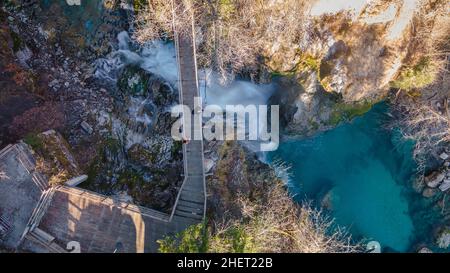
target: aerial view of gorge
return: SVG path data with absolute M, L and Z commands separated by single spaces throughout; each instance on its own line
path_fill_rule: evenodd
M 164 262 L 164 254 L 155 260 L 182 269 L 214 270 L 220 267 L 234 268 L 253 267 L 251 261 L 266 269 L 278 266 L 276 253 L 345 253 L 374 256 L 367 253 L 422 253 L 440 256 L 450 251 L 450 2 L 446 0 L 2 0 L 0 9 L 0 256 L 33 253 L 163 253 L 176 260 Z M 204 253 L 250 255 L 244 260 L 213 259 L 220 256 L 181 256 L 169 256 L 178 254 Z

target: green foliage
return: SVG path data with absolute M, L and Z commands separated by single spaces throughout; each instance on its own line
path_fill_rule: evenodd
M 300 58 L 299 60 L 293 69 L 289 71 L 273 71 L 271 74 L 272 78 L 275 77 L 290 77 L 294 76 L 303 72 L 314 71 L 319 71 L 321 60 L 309 54 L 299 53 L 300 54 Z
M 227 20 L 228 19 L 236 12 L 236 8 L 232 0 L 220 0 L 219 3 L 219 12 L 222 18 L 223 19 Z
M 257 252 L 253 241 L 253 237 L 248 234 L 245 230 L 243 225 L 236 226 L 232 226 L 225 230 L 222 234 L 216 235 L 211 238 L 212 243 L 210 248 L 210 252 L 216 252 L 223 253 L 221 252 L 232 253 L 253 253 Z
M 190 226 L 185 230 L 173 236 L 166 236 L 163 240 L 158 240 L 160 253 L 229 253 L 249 253 L 256 252 L 252 242 L 252 237 L 247 234 L 243 226 L 232 226 L 218 234 L 212 235 L 205 222 L 200 224 Z
M 400 73 L 396 80 L 390 83 L 391 87 L 400 89 L 408 91 L 415 89 L 424 87 L 434 82 L 436 78 L 437 70 L 436 65 L 433 64 L 429 58 L 423 57 L 419 62 L 419 63 L 412 67 L 405 67 Z
M 205 223 L 201 223 L 199 224 L 190 226 L 190 227 L 174 236 L 166 236 L 164 239 L 156 241 L 159 243 L 159 253 L 206 253 L 208 249 L 208 231 Z
M 171 151 L 172 158 L 174 158 L 176 160 L 182 160 L 182 141 L 174 141 L 172 146 Z
M 341 102 L 335 105 L 328 121 L 328 124 L 334 126 L 345 120 L 350 120 L 358 116 L 360 116 L 368 112 L 372 107 L 373 103 L 368 101 L 364 101 L 362 102 L 350 104 Z

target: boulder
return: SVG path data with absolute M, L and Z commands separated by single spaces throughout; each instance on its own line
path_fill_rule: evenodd
M 336 204 L 334 203 L 339 202 L 339 196 L 336 195 L 334 188 L 331 188 L 323 197 L 321 200 L 321 207 L 325 209 L 330 211 L 333 210 L 333 204 Z
M 427 198 L 431 198 L 431 197 L 435 196 L 438 191 L 437 189 L 431 188 L 426 188 L 422 193 L 423 197 Z
M 430 251 L 430 249 L 426 247 L 422 247 L 418 252 L 419 253 L 433 253 L 431 249 Z
M 141 96 L 146 96 L 149 89 L 148 86 L 149 86 L 150 76 L 148 72 L 141 68 L 137 66 L 130 65 L 126 67 L 119 78 L 117 84 L 119 89 L 122 93 L 126 95 Z
M 442 181 L 445 177 L 445 174 L 437 171 L 436 171 L 425 177 L 425 182 L 429 188 L 436 188 Z
M 449 155 L 447 153 L 443 152 L 442 155 L 441 153 L 439 157 L 443 160 L 447 160 L 449 157 Z
M 443 192 L 448 190 L 449 188 L 450 190 L 450 179 L 445 179 L 441 185 L 440 184 L 439 189 Z
M 445 249 L 449 247 L 450 245 L 450 229 L 448 228 L 447 228 L 440 232 L 437 238 L 437 244 L 440 248 Z

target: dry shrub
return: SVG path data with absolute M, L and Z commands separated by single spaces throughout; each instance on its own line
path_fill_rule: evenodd
M 143 42 L 158 38 L 173 37 L 174 26 L 179 32 L 189 30 L 192 23 L 191 18 L 195 18 L 195 25 L 198 47 L 198 61 L 202 66 L 212 68 L 222 76 L 222 82 L 226 82 L 232 79 L 236 73 L 244 72 L 253 73 L 259 57 L 264 50 L 263 45 L 269 41 L 274 44 L 280 43 L 294 45 L 299 39 L 303 31 L 303 15 L 307 7 L 307 1 L 299 0 L 288 0 L 282 1 L 262 0 L 258 1 L 248 0 L 183 0 L 184 5 L 172 6 L 172 2 L 176 3 L 180 1 L 148 0 L 148 7 L 140 11 L 136 20 L 137 30 L 135 34 L 138 41 Z M 173 14 L 177 14 L 174 21 Z M 188 8 L 179 8 L 184 6 Z
M 10 133 L 15 136 L 19 138 L 23 137 L 29 133 L 37 133 L 51 129 L 58 129 L 63 127 L 65 123 L 65 118 L 61 106 L 52 102 L 47 102 L 40 106 L 34 107 L 26 111 L 22 114 L 18 116 L 14 117 L 13 121 L 9 128 Z
M 400 127 L 405 138 L 414 140 L 416 144 L 414 155 L 419 164 L 419 170 L 423 171 L 428 155 L 436 153 L 450 142 L 450 114 L 449 110 L 450 88 L 449 58 L 450 46 L 450 16 L 448 12 L 450 2 L 442 0 L 423 1 L 418 15 L 414 18 L 412 38 L 408 49 L 407 66 L 412 67 L 425 58 L 434 66 L 433 82 L 420 87 L 413 88 L 407 92 L 398 92 L 393 105 L 393 109 L 398 118 L 393 125 Z
M 281 185 L 275 185 L 268 191 L 267 203 L 254 202 L 242 197 L 238 199 L 243 211 L 243 219 L 232 222 L 216 224 L 217 231 L 215 236 L 221 237 L 222 234 L 227 234 L 229 229 L 240 230 L 242 236 L 246 236 L 247 240 L 245 249 L 245 252 L 272 252 L 317 253 L 348 252 L 355 252 L 360 250 L 360 246 L 352 243 L 347 233 L 337 228 L 333 228 L 333 222 L 324 215 L 318 210 L 314 209 L 307 203 L 300 206 L 294 203 L 291 197 Z M 228 247 L 222 242 L 225 240 L 213 240 L 211 248 L 221 250 Z
M 189 0 L 176 1 L 152 0 L 147 0 L 147 4 L 141 7 L 136 17 L 135 23 L 137 27 L 137 32 L 135 36 L 137 40 L 142 43 L 156 39 L 165 38 L 173 39 L 174 29 L 181 33 L 190 34 L 193 17 L 197 8 L 195 1 Z
M 407 95 L 397 100 L 393 107 L 399 118 L 395 121 L 395 126 L 400 126 L 404 138 L 414 140 L 415 144 L 414 157 L 419 164 L 419 169 L 422 170 L 425 168 L 425 161 L 427 155 L 441 148 L 450 142 L 450 118 L 448 108 L 436 109 L 437 107 L 429 102 L 425 99 L 416 99 L 409 97 Z M 440 100 L 440 105 L 449 103 L 445 97 L 444 99 Z

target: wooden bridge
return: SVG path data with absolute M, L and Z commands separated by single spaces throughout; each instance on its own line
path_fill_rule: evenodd
M 204 218 L 206 209 L 206 188 L 204 170 L 203 135 L 202 134 L 202 120 L 201 115 L 194 115 L 196 112 L 201 114 L 202 110 L 202 105 L 199 92 L 195 43 L 194 22 L 192 17 L 192 24 L 188 26 L 188 31 L 181 32 L 177 30 L 174 23 L 174 33 L 178 67 L 178 80 L 179 100 L 180 104 L 188 106 L 192 110 L 191 115 L 191 124 L 185 124 L 183 117 L 183 130 L 184 137 L 187 141 L 183 145 L 184 175 L 184 181 L 177 197 L 171 217 L 171 221 L 174 216 L 183 217 L 198 221 L 200 221 Z M 178 7 L 174 11 L 174 20 L 176 20 L 176 15 L 177 11 L 183 10 L 182 1 L 175 1 L 180 2 Z M 187 129 L 191 131 L 190 135 L 200 137 L 196 139 L 187 140 L 186 133 Z

